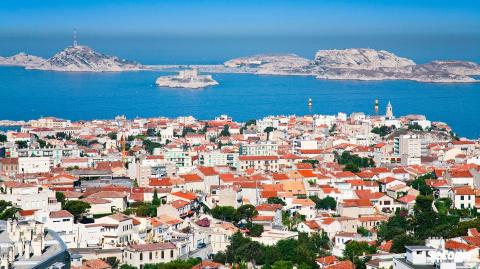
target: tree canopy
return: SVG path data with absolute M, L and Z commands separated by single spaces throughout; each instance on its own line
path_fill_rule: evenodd
M 78 200 L 72 200 L 66 202 L 63 209 L 67 210 L 68 211 L 73 215 L 74 215 L 75 219 L 78 219 L 83 216 L 91 206 L 90 205 L 89 203 Z
M 227 248 L 226 252 L 219 252 L 214 257 L 214 261 L 225 263 L 255 262 L 258 265 L 263 265 L 263 268 L 291 268 L 290 265 L 300 268 L 317 268 L 315 258 L 326 255 L 329 239 L 325 236 L 315 234 L 309 237 L 307 234 L 300 233 L 297 239 L 280 240 L 275 246 L 266 246 L 245 237 L 239 231 L 231 237 L 230 244 Z

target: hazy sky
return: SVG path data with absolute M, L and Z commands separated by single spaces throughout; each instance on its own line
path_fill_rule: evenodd
M 116 0 L 81 0 L 77 1 L 65 0 L 58 1 L 38 0 L 0 0 L 0 33 L 46 33 L 71 31 L 75 27 L 81 32 L 123 34 L 131 33 L 150 34 L 163 34 L 167 33 L 207 35 L 212 34 L 229 34 L 234 35 L 257 34 L 284 34 L 379 33 L 467 33 L 480 34 L 480 1 L 442 0 L 429 1 L 423 0 L 375 1 L 347 0 L 317 1 L 295 0 L 290 1 L 274 0 L 243 0 L 235 1 L 219 0 L 215 1 L 201 0 L 184 1 L 178 0 L 165 1 L 141 0 L 132 1 Z

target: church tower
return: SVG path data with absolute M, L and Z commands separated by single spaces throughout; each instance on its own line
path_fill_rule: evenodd
M 392 106 L 390 102 L 391 101 L 389 101 L 386 108 L 386 116 L 385 114 L 386 119 L 394 119 L 393 110 Z

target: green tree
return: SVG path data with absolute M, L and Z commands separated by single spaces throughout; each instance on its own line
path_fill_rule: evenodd
M 274 131 L 275 129 L 276 131 L 276 128 L 269 126 L 270 127 L 266 127 L 264 130 L 265 133 L 267 133 L 267 139 L 268 141 L 270 137 L 270 133 Z
M 151 264 L 147 264 L 142 268 L 147 269 L 190 269 L 194 266 L 200 263 L 201 260 L 193 258 L 189 258 L 191 259 L 183 260 L 176 260 L 166 263 Z
M 386 136 L 392 132 L 393 128 L 388 126 L 382 126 L 380 127 L 376 127 L 372 128 L 371 132 L 380 135 L 382 137 Z
M 283 206 L 287 205 L 286 204 L 281 198 L 277 197 L 271 197 L 267 199 L 267 203 L 270 204 L 281 204 Z
M 408 125 L 408 130 L 412 130 L 423 131 L 423 128 L 417 123 L 412 124 Z
M 255 119 L 251 119 L 249 120 L 245 123 L 246 128 L 247 127 L 251 125 L 256 125 L 256 120 Z
M 154 190 L 152 202 L 153 205 L 158 207 L 159 206 L 161 205 L 161 201 L 159 197 L 158 196 L 157 189 L 155 188 Z
M 0 142 L 6 142 L 7 140 L 7 136 L 3 134 L 0 134 Z
M 229 206 L 217 206 L 211 210 L 211 215 L 215 218 L 231 222 L 235 220 L 236 218 L 236 211 L 233 207 Z
M 466 236 L 468 232 L 468 229 L 473 228 L 478 228 L 476 229 L 480 230 L 480 218 L 477 218 L 475 219 L 461 222 L 450 230 L 448 236 L 449 238 L 453 237 Z
M 274 263 L 271 268 L 274 269 L 292 269 L 294 265 L 293 264 L 291 261 L 278 261 Z
M 422 245 L 424 244 L 424 240 L 417 239 L 413 236 L 408 235 L 404 234 L 394 236 L 392 245 L 391 252 L 396 253 L 405 253 L 405 246 L 410 245 Z
M 141 217 L 156 217 L 157 215 L 157 206 L 154 205 L 150 203 L 140 202 L 139 202 L 131 205 L 130 212 L 133 211 L 135 212 L 136 216 Z
M 254 206 L 250 204 L 246 204 L 239 207 L 236 211 L 235 216 L 237 221 L 243 220 L 244 219 L 250 222 L 252 218 L 258 215 L 258 212 Z
M 65 204 L 64 209 L 70 212 L 74 216 L 76 220 L 80 218 L 86 213 L 89 208 L 91 208 L 90 204 L 79 200 L 70 200 L 72 201 L 67 201 Z
M 19 149 L 29 148 L 28 147 L 28 142 L 26 141 L 21 140 L 23 141 L 16 141 L 15 143 Z
M 5 200 L 0 200 L 0 220 L 8 220 L 6 219 L 16 218 L 16 214 L 19 210 L 20 212 L 20 208 L 14 207 L 11 202 L 3 201 Z
M 57 192 L 55 193 L 56 197 L 56 200 L 61 203 L 62 207 L 63 208 L 65 204 L 65 195 L 61 192 Z
M 423 195 L 432 195 L 433 193 L 433 189 L 429 186 L 426 184 L 426 180 L 429 179 L 433 179 L 435 178 L 435 174 L 433 173 L 429 173 L 416 177 L 416 179 L 409 183 L 410 186 L 417 190 Z
M 370 234 L 369 230 L 368 230 L 362 226 L 359 226 L 357 229 L 357 233 L 365 237 L 370 235 Z
M 343 171 L 349 171 L 355 173 L 361 172 L 360 171 L 360 170 L 357 164 L 351 163 L 347 163 L 343 169 Z
M 335 199 L 329 196 L 326 197 L 320 200 L 320 203 L 316 206 L 318 206 L 318 209 L 325 209 L 336 210 L 337 203 Z
M 348 151 L 344 151 L 340 156 L 336 151 L 335 154 L 335 158 L 338 163 L 345 166 L 344 171 L 358 172 L 360 167 L 372 167 L 376 166 L 372 158 L 364 157 L 363 158 L 356 155 L 352 154 Z
M 186 137 L 184 136 L 188 133 L 195 133 L 195 130 L 193 128 L 189 127 L 184 127 L 182 131 L 182 132 L 181 136 L 184 137 Z
M 162 144 L 155 142 L 150 141 L 152 140 L 146 139 L 144 140 L 143 141 L 143 145 L 145 148 L 145 150 L 151 154 L 153 154 L 154 149 L 157 148 L 161 148 L 162 146 Z
M 364 254 L 372 254 L 376 253 L 376 247 L 371 245 L 366 242 L 352 241 L 351 241 L 346 244 L 345 249 L 343 254 L 345 258 L 350 259 L 353 263 L 360 256 Z
M 246 226 L 246 227 L 249 231 L 249 235 L 253 237 L 260 237 L 264 230 L 264 227 L 262 225 L 258 224 L 254 224 L 250 222 L 248 222 Z
M 328 196 L 322 199 L 315 195 L 311 195 L 313 196 L 309 196 L 309 200 L 310 198 L 316 205 L 316 209 L 323 209 L 327 210 L 328 209 L 335 210 L 336 208 L 336 200 L 333 198 Z
M 220 136 L 229 136 L 231 135 L 229 129 L 229 125 L 224 125 L 224 127 L 222 131 L 220 132 Z
M 107 135 L 110 139 L 115 140 L 117 139 L 117 133 L 115 132 L 111 132 L 107 134 Z
M 406 211 L 396 211 L 395 215 L 391 217 L 388 221 L 381 224 L 378 227 L 377 235 L 379 239 L 379 241 L 385 241 L 392 240 L 395 236 L 405 234 L 408 225 L 406 217 L 407 213 Z

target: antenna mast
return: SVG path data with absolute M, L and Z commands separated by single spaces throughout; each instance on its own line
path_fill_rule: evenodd
M 73 46 L 74 48 L 77 47 L 78 43 L 77 45 L 77 33 L 76 29 L 74 29 L 73 36 Z

